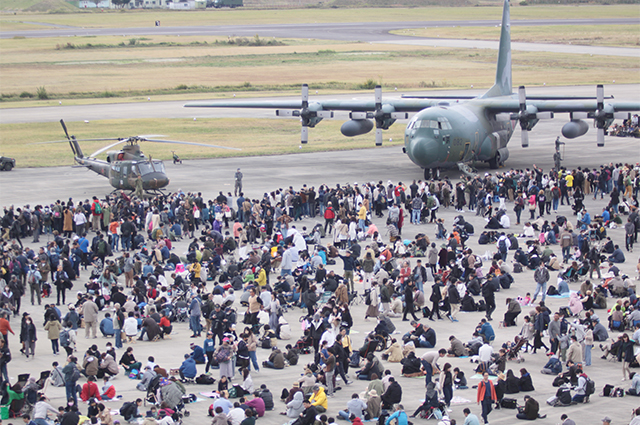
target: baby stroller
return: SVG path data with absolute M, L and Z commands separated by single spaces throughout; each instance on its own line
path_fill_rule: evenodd
M 525 344 L 527 344 L 527 339 L 516 336 L 513 345 L 508 349 L 507 354 L 507 360 L 516 360 L 517 364 L 525 361 L 520 352 L 520 351 Z
M 189 320 L 189 310 L 186 301 L 179 300 L 173 303 L 173 314 L 174 316 L 172 321 L 185 322 Z
M 163 377 L 161 375 L 157 375 L 150 381 L 147 387 L 147 391 L 146 396 L 144 400 L 144 404 L 146 407 L 147 403 L 154 406 L 159 406 L 160 402 L 159 390 L 160 386 L 160 382 Z

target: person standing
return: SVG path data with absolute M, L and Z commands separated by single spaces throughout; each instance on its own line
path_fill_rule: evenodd
M 92 338 L 97 338 L 97 322 L 99 311 L 97 304 L 93 300 L 92 296 L 88 296 L 87 300 L 85 302 L 82 306 L 82 310 L 85 326 L 85 338 L 88 339 L 93 335 Z
M 435 280 L 434 284 L 432 286 L 432 292 L 430 297 L 430 301 L 432 301 L 432 308 L 430 316 L 429 315 L 429 320 L 434 321 L 433 317 L 434 313 L 440 321 L 441 317 L 439 311 L 439 304 L 442 299 L 441 288 L 441 284 L 438 277 L 434 276 Z
M 536 298 L 541 291 L 542 297 L 542 302 L 544 302 L 546 297 L 546 285 L 550 278 L 549 273 L 544 263 L 541 263 L 534 273 L 534 279 L 536 282 L 536 288 L 531 304 L 535 304 Z
M 74 356 L 69 356 L 67 365 L 61 370 L 64 376 L 66 395 L 66 400 L 73 400 L 75 405 L 77 405 L 77 393 L 76 389 L 77 385 L 77 381 L 80 377 L 80 372 L 76 363 L 78 359 Z
M 489 379 L 489 375 L 486 371 L 483 375 L 483 380 L 479 383 L 477 393 L 477 403 L 482 405 L 482 413 L 481 415 L 483 419 L 485 424 L 489 424 L 488 417 L 491 411 L 493 403 L 497 400 L 494 384 Z
M 409 280 L 405 288 L 405 308 L 403 314 L 403 321 L 408 321 L 407 314 L 411 314 L 414 320 L 419 321 L 415 314 L 414 299 L 414 290 L 413 281 Z
M 378 285 L 376 280 L 372 281 L 372 286 L 368 295 L 369 304 L 365 314 L 365 321 L 370 317 L 374 317 L 374 318 L 378 317 L 379 309 L 379 290 Z
M 48 331 L 48 339 L 51 339 L 52 348 L 54 356 L 57 356 L 59 352 L 59 346 L 58 341 L 62 327 L 56 315 L 51 315 L 50 319 L 47 322 L 44 327 L 45 330 Z
M 496 288 L 493 283 L 493 278 L 485 282 L 482 287 L 481 292 L 486 304 L 486 319 L 491 322 L 492 318 L 491 316 L 496 307 L 495 298 L 495 294 Z
M 242 186 L 242 184 L 243 174 L 240 169 L 241 168 L 237 168 L 237 170 L 235 173 L 234 177 L 235 181 L 234 192 L 234 197 L 238 197 L 238 193 L 242 193 L 243 184 Z

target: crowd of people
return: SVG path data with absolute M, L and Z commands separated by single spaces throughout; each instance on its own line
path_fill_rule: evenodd
M 640 350 L 640 307 L 633 278 L 619 270 L 627 260 L 614 229 L 623 227 L 626 255 L 632 252 L 640 227 L 638 197 L 640 167 L 627 164 L 608 164 L 595 169 L 513 170 L 462 179 L 454 184 L 448 178 L 404 184 L 387 182 L 279 189 L 255 199 L 245 198 L 238 169 L 235 195 L 221 193 L 207 202 L 200 193 L 176 193 L 164 198 L 138 199 L 121 192 L 103 199 L 57 201 L 50 205 L 6 207 L 1 221 L 3 238 L 0 265 L 0 366 L 3 394 L 12 414 L 41 425 L 56 417 L 63 425 L 83 423 L 113 424 L 115 420 L 106 401 L 119 400 L 113 377 L 135 378 L 142 397 L 124 401 L 118 413 L 127 421 L 168 425 L 188 414 L 190 385 L 208 385 L 215 400 L 208 409 L 214 424 L 250 425 L 276 407 L 268 382 L 254 385 L 252 371 L 299 366 L 303 376 L 281 392 L 282 415 L 293 425 L 331 423 L 329 401 L 337 417 L 355 423 L 375 418 L 406 424 L 410 416 L 435 417 L 452 425 L 453 392 L 471 387 L 462 369 L 442 360 L 446 357 L 470 357 L 474 373 L 481 374 L 476 397 L 485 424 L 493 408 L 516 408 L 510 394 L 535 391 L 532 374 L 522 367 L 517 378 L 508 364 L 544 348 L 549 358 L 541 375 L 551 375 L 558 392 L 549 405 L 585 403 L 596 388 L 587 374 L 594 344 L 622 364 L 622 378 L 632 381 L 623 393 L 640 395 L 640 375 L 630 371 Z M 55 359 L 63 348 L 67 360 L 54 361 L 45 377 L 11 383 L 7 371 L 12 357 L 8 341 L 18 332 L 14 343 L 27 362 L 33 359 L 39 334 L 45 331 Z M 159 355 L 137 360 L 132 344 L 138 341 L 163 344 L 175 330 L 188 328 L 193 339 L 181 365 Z M 443 347 L 438 320 L 458 321 L 460 311 L 484 316 L 469 335 L 451 334 L 448 348 Z M 497 292 L 510 290 L 520 273 L 529 273 L 535 282 L 534 290 L 506 298 L 504 319 L 493 323 Z M 403 383 L 408 377 L 425 377 L 426 398 L 411 415 L 404 411 Z M 540 403 L 528 393 L 514 418 L 532 420 L 542 417 Z M 66 405 L 56 410 L 46 398 L 47 386 L 65 387 Z M 367 387 L 336 407 L 332 398 L 341 387 L 362 385 Z M 285 314 L 294 307 L 303 309 L 302 333 L 293 333 Z M 368 321 L 372 323 L 359 349 L 350 333 L 352 326 Z M 44 324 L 40 327 L 23 307 L 27 300 L 44 308 Z M 583 200 L 590 195 L 609 200 L 592 217 Z M 439 214 L 450 209 L 476 212 L 472 220 L 458 214 L 450 225 Z M 115 338 L 104 349 L 81 342 L 80 328 L 90 344 L 99 335 Z M 546 296 L 566 297 L 566 305 L 552 312 Z M 479 423 L 477 415 L 464 408 L 465 425 Z M 508 341 L 494 348 L 497 334 L 508 335 Z M 362 318 L 353 314 L 359 302 L 366 305 Z M 401 373 L 394 377 L 389 364 L 400 363 Z M 409 332 L 398 335 L 403 321 L 410 322 Z M 471 222 L 486 224 L 478 233 Z M 325 221 L 306 227 L 317 216 Z M 512 221 L 524 228 L 514 232 Z M 174 246 L 189 246 L 181 253 Z

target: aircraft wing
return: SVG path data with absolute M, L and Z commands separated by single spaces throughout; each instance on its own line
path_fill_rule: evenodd
M 267 109 L 290 109 L 299 110 L 304 107 L 302 100 L 283 100 L 247 101 L 239 100 L 237 101 L 207 101 L 191 102 L 184 105 L 184 107 L 230 108 Z M 309 101 L 307 105 L 313 105 L 320 106 L 320 110 L 331 111 L 376 111 L 376 101 L 372 99 L 371 101 L 361 100 L 335 100 Z M 392 105 L 397 112 L 416 112 L 431 106 L 437 105 L 442 99 L 387 99 L 382 102 L 385 105 Z
M 583 100 L 569 99 L 547 100 L 537 100 L 526 98 L 526 106 L 533 106 L 540 112 L 567 113 L 577 112 L 594 113 L 599 109 L 597 100 Z M 508 112 L 517 113 L 520 109 L 520 103 L 518 99 L 510 99 L 490 98 L 481 100 L 485 108 L 495 113 Z M 629 112 L 640 111 L 640 102 L 626 101 L 616 101 L 612 100 L 604 102 L 604 107 L 612 109 L 612 112 Z

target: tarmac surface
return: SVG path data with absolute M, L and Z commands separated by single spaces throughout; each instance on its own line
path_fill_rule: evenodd
M 244 190 L 250 197 L 260 197 L 265 192 L 289 186 L 349 183 L 384 180 L 409 182 L 422 178 L 422 171 L 411 164 L 398 146 L 388 148 L 288 155 L 185 161 L 183 165 L 165 164 L 171 180 L 170 190 L 202 191 L 205 199 L 213 198 L 219 190 L 232 191 L 233 173 L 239 166 L 244 174 Z M 37 169 L 17 169 L 9 173 L 0 173 L 2 205 L 14 204 L 18 206 L 71 198 L 78 200 L 108 193 L 110 189 L 105 179 L 77 168 L 57 167 Z M 631 410 L 640 404 L 634 397 L 610 400 L 593 396 L 590 404 L 563 408 L 552 408 L 543 403 L 557 390 L 551 386 L 552 378 L 538 373 L 547 359 L 542 351 L 535 355 L 525 354 L 525 363 L 508 362 L 507 368 L 517 372 L 522 366 L 531 372 L 536 390 L 531 394 L 541 405 L 541 412 L 548 417 L 537 422 L 543 424 L 557 424 L 561 414 L 566 413 L 579 424 L 601 424 L 600 419 L 606 415 L 612 418 L 615 425 L 629 423 Z M 566 143 L 564 166 L 596 166 L 604 162 L 637 162 L 640 158 L 637 139 L 607 137 L 607 148 L 596 148 L 595 134 L 590 132 L 586 137 Z M 548 171 L 552 165 L 553 142 L 564 120 L 555 119 L 538 125 L 531 134 L 530 147 L 525 150 L 519 147 L 519 134 L 514 134 L 511 157 L 505 166 L 516 168 L 530 167 L 534 163 Z M 186 323 L 176 323 L 172 341 L 142 342 L 133 345 L 136 357 L 143 361 L 151 354 L 162 367 L 177 368 L 192 341 Z M 516 328 L 498 328 L 498 322 L 506 309 L 504 299 L 535 290 L 532 272 L 514 275 L 516 280 L 511 289 L 498 293 L 493 325 L 498 337 L 492 346 L 496 349 L 519 333 L 523 317 L 531 308 L 524 308 Z M 9 374 L 14 381 L 19 373 L 28 372 L 35 376 L 49 368 L 52 361 L 62 362 L 65 358 L 52 356 L 44 331 L 39 327 L 36 359 L 27 363 L 19 353 L 18 337 L 9 337 L 14 360 L 9 364 Z M 432 325 L 438 336 L 438 348 L 448 348 L 448 335 L 454 334 L 464 341 L 470 339 L 473 329 L 482 317 L 482 313 L 460 313 L 458 322 L 420 320 Z M 253 375 L 255 386 L 266 383 L 277 400 L 282 389 L 290 386 L 302 374 L 302 365 L 312 361 L 312 356 L 302 356 L 299 365 L 279 371 L 264 369 Z M 596 381 L 598 394 L 604 384 L 627 387 L 629 382 L 621 382 L 621 364 L 600 359 L 600 351 L 596 345 L 593 351 L 593 364 L 586 372 Z M 423 379 L 400 377 L 401 365 L 383 362 L 399 381 L 403 389 L 403 404 L 410 414 L 418 407 L 424 397 Z M 354 325 L 352 335 L 354 347 L 359 347 L 376 323 L 363 321 L 365 305 L 353 307 Z M 346 404 L 352 393 L 363 391 L 368 383 L 357 381 L 329 400 L 328 416 L 335 416 Z M 452 406 L 451 417 L 463 424 L 462 408 L 468 407 L 479 416 L 480 408 L 475 403 L 476 390 L 457 390 L 453 394 L 470 402 Z M 477 245 L 477 239 L 486 222 L 467 211 L 463 216 L 477 229 L 468 244 L 480 256 L 494 247 Z M 127 401 L 144 395 L 135 388 L 136 382 L 119 375 L 114 382 L 118 393 Z M 203 423 L 210 400 L 204 400 L 187 406 L 192 415 L 185 420 L 186 424 Z M 412 239 L 419 231 L 434 239 L 435 227 L 428 224 L 417 226 L 407 224 L 403 231 L 403 238 Z M 278 345 L 294 344 L 301 332 L 297 322 L 303 310 L 293 309 L 284 316 L 292 326 L 293 338 Z M 516 411 L 503 409 L 490 414 L 491 424 L 514 424 Z M 278 414 L 285 406 L 276 400 L 276 409 L 258 421 L 263 424 L 284 424 L 286 418 Z M 459 367 L 471 378 L 474 366 L 467 359 L 445 358 L 440 363 L 450 362 L 455 367 Z M 78 346 L 79 356 L 94 342 L 102 348 L 109 339 L 85 340 L 81 331 Z M 64 403 L 64 389 L 52 387 L 47 393 L 55 407 Z M 638 254 L 627 254 L 627 262 L 621 266 L 622 271 L 633 277 Z M 451 209 L 438 212 L 449 230 L 454 217 L 460 214 Z M 587 206 L 593 214 L 600 211 L 605 202 L 587 197 Z M 29 305 L 26 301 L 24 309 L 32 313 L 39 325 L 43 309 Z M 410 329 L 408 322 L 393 319 L 400 336 Z M 554 312 L 568 300 L 547 298 L 547 303 Z M 213 389 L 207 386 L 187 385 L 187 392 L 196 394 Z M 623 244 L 623 229 L 609 230 L 614 242 Z M 321 219 L 317 218 L 295 223 L 297 228 L 311 227 Z M 81 289 L 89 274 L 84 271 L 73 290 Z M 178 254 L 186 251 L 187 244 L 185 240 L 174 247 Z M 258 349 L 259 362 L 267 359 L 269 351 Z M 565 205 L 558 213 L 576 219 Z M 446 170 L 445 174 L 456 180 L 460 172 Z M 106 402 L 109 408 L 118 409 L 122 402 Z M 628 94 L 638 90 L 636 86 L 621 88 Z M 380 218 L 373 221 L 380 229 L 385 225 Z M 18 331 L 19 321 L 12 319 L 13 330 Z M 512 205 L 507 210 L 515 224 Z M 516 394 L 519 403 L 523 404 L 523 394 Z M 340 273 L 342 264 L 339 260 L 335 269 Z M 601 310 L 597 313 L 604 319 L 607 314 Z M 429 350 L 417 349 L 418 356 Z M 203 372 L 203 366 L 198 366 L 198 374 Z M 86 405 L 81 404 L 81 410 L 86 412 Z M 485 261 L 484 271 L 491 265 Z M 544 89 L 557 93 L 558 89 Z M 428 423 L 418 419 L 414 423 Z M 470 379 L 471 386 L 478 382 Z M 55 301 L 51 297 L 43 302 Z M 43 235 L 41 243 L 48 239 Z

